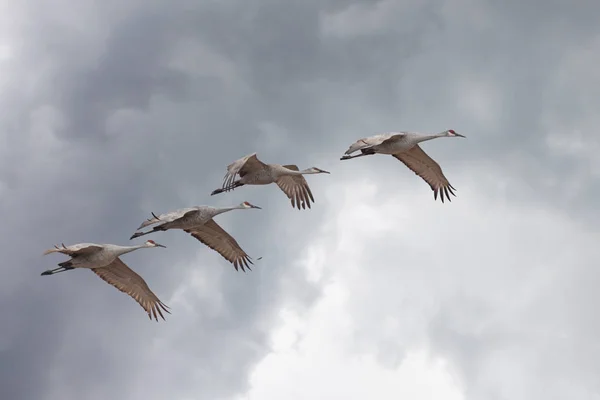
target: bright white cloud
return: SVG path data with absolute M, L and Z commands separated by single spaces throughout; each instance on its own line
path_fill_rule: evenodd
M 548 393 L 550 387 L 555 398 L 567 397 L 571 390 L 593 390 L 593 379 L 569 376 L 568 371 L 584 371 L 590 352 L 599 356 L 599 342 L 590 335 L 587 313 L 593 314 L 593 304 L 585 302 L 587 289 L 565 295 L 575 285 L 600 278 L 593 261 L 600 256 L 596 243 L 600 237 L 555 210 L 533 206 L 514 206 L 475 187 L 475 182 L 504 180 L 526 185 L 518 176 L 504 176 L 483 164 L 473 171 L 448 171 L 460 195 L 450 204 L 435 203 L 426 185 L 407 173 L 394 187 L 385 184 L 387 178 L 337 182 L 328 190 L 328 205 L 343 199 L 339 207 L 331 208 L 331 218 L 323 222 L 320 233 L 308 247 L 304 264 L 307 275 L 326 286 L 324 297 L 312 310 L 303 314 L 287 308 L 281 310 L 281 325 L 271 333 L 273 350 L 255 369 L 250 380 L 252 388 L 242 399 L 356 399 L 369 398 L 458 399 L 491 398 L 532 399 Z M 583 310 L 576 318 L 572 313 L 573 309 Z M 600 331 L 599 324 L 593 324 L 592 331 Z

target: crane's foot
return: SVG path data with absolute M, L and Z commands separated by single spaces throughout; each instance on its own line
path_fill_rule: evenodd
M 350 155 L 345 155 L 340 158 L 340 160 L 345 160 L 371 155 L 377 154 L 374 152 L 375 151 L 362 149 L 361 152 L 363 153 L 352 156 Z
M 56 274 L 57 273 L 66 271 L 74 269 L 74 267 L 70 266 L 61 266 L 61 267 L 51 270 L 47 270 L 41 273 L 41 276 L 48 275 Z
M 219 194 L 225 191 L 224 189 L 218 189 L 214 190 L 211 194 L 211 196 L 217 194 Z

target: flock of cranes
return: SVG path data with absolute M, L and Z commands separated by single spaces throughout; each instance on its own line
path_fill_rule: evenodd
M 69 246 L 61 245 L 45 251 L 44 255 L 57 252 L 70 256 L 69 260 L 59 263 L 57 268 L 45 271 L 40 275 L 50 275 L 77 268 L 89 268 L 102 279 L 136 300 L 147 313 L 150 319 L 164 318 L 163 311 L 170 314 L 169 309 L 152 291 L 141 276 L 128 267 L 119 257 L 125 254 L 143 248 L 167 247 L 148 239 L 144 244 L 132 246 L 122 246 L 111 244 L 80 243 Z M 134 239 L 154 232 L 181 229 L 218 253 L 237 269 L 251 269 L 252 260 L 235 239 L 214 221 L 214 216 L 234 210 L 261 209 L 245 200 L 236 207 L 215 207 L 203 205 L 180 209 L 158 215 L 152 213 L 152 217 L 144 221 L 130 238 Z M 450 194 L 455 196 L 454 188 L 444 175 L 439 165 L 420 148 L 420 142 L 442 137 L 466 137 L 450 129 L 436 134 L 422 134 L 411 132 L 396 132 L 376 135 L 360 139 L 351 145 L 340 160 L 344 160 L 376 154 L 392 155 L 428 183 L 434 194 L 434 201 L 439 196 L 442 202 L 446 199 L 451 201 Z M 329 174 L 329 172 L 315 167 L 301 170 L 295 165 L 265 164 L 253 153 L 229 164 L 221 188 L 214 190 L 211 195 L 227 192 L 245 185 L 264 185 L 276 183 L 291 201 L 292 207 L 303 209 L 310 208 L 314 198 L 304 175 L 313 174 Z M 140 230 L 152 225 L 145 233 Z M 358 150 L 360 154 L 352 156 Z

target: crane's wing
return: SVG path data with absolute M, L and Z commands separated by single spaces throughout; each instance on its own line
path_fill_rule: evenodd
M 46 250 L 43 254 L 45 255 L 57 252 L 71 256 L 88 255 L 92 254 L 103 249 L 103 247 L 99 245 L 91 243 L 81 243 L 73 245 L 67 246 L 63 244 L 61 246 L 55 245 L 53 249 Z
M 371 147 L 377 145 L 381 144 L 389 140 L 395 140 L 396 138 L 400 138 L 404 135 L 401 133 L 387 133 L 383 134 L 380 134 L 360 139 L 351 145 L 345 153 L 347 156 L 359 150 Z
M 191 207 L 189 208 L 184 208 L 158 215 L 158 219 L 154 217 L 148 219 L 143 222 L 137 230 L 143 229 L 144 227 L 155 224 L 159 222 L 163 223 L 167 222 L 171 222 L 178 219 L 184 217 L 186 214 L 197 211 L 199 210 L 195 207 Z
M 164 320 L 162 310 L 170 314 L 168 310 L 169 307 L 162 303 L 159 299 L 150 289 L 142 277 L 132 270 L 120 259 L 116 258 L 112 263 L 107 266 L 99 268 L 93 268 L 92 271 L 102 279 L 122 292 L 127 294 L 140 304 L 147 313 L 151 320 L 153 316 L 157 322 L 159 316 Z
M 456 190 L 449 182 L 443 173 L 438 163 L 431 158 L 417 145 L 416 145 L 407 151 L 395 154 L 393 156 L 405 164 L 410 169 L 429 184 L 434 193 L 434 199 L 437 199 L 438 191 L 440 195 L 441 201 L 444 202 L 444 193 L 447 200 L 451 201 L 449 194 L 456 196 L 452 190 Z
M 296 207 L 299 209 L 305 209 L 306 207 L 311 208 L 310 199 L 314 202 L 314 198 L 306 180 L 302 175 L 298 175 L 294 176 L 282 176 L 277 179 L 276 182 L 279 187 L 287 196 L 291 201 L 292 207 Z M 295 165 L 283 165 L 283 167 L 296 171 L 300 169 Z
M 225 189 L 231 186 L 235 179 L 236 173 L 241 177 L 252 171 L 261 169 L 267 166 L 256 157 L 256 153 L 253 153 L 243 157 L 227 166 L 227 172 L 224 178 L 222 188 Z
M 240 246 L 235 239 L 219 226 L 215 221 L 211 219 L 203 225 L 199 225 L 193 228 L 185 229 L 186 232 L 191 234 L 195 238 L 212 249 L 218 252 L 220 255 L 233 264 L 237 271 L 239 266 L 245 272 L 245 267 L 251 270 L 249 264 L 254 264 L 248 255 Z

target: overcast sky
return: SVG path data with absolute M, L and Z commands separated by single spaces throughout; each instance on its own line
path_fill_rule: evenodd
M 8 400 L 206 400 L 327 400 L 331 399 L 496 400 L 600 399 L 599 242 L 600 110 L 600 5 L 595 1 L 363 0 L 75 1 L 0 1 L 0 232 L 3 260 L 0 266 L 0 398 Z M 77 270 L 49 277 L 39 275 L 66 257 L 40 254 L 55 244 L 87 242 L 123 244 L 149 214 L 200 204 L 228 206 L 247 200 L 264 209 L 235 211 L 215 218 L 257 262 L 252 272 L 237 272 L 221 256 L 179 230 L 147 236 L 169 248 L 141 250 L 122 257 L 173 311 L 163 322 L 150 321 L 138 304 L 88 271 Z M 435 202 L 429 186 L 391 156 L 376 156 L 341 162 L 338 157 L 358 138 L 395 130 L 435 132 L 453 128 L 468 139 L 438 139 L 421 145 L 439 163 L 458 194 L 451 203 Z M 307 177 L 316 201 L 311 210 L 297 211 L 276 186 L 244 187 L 211 198 L 230 162 L 254 151 L 263 161 L 326 169 L 332 174 Z

